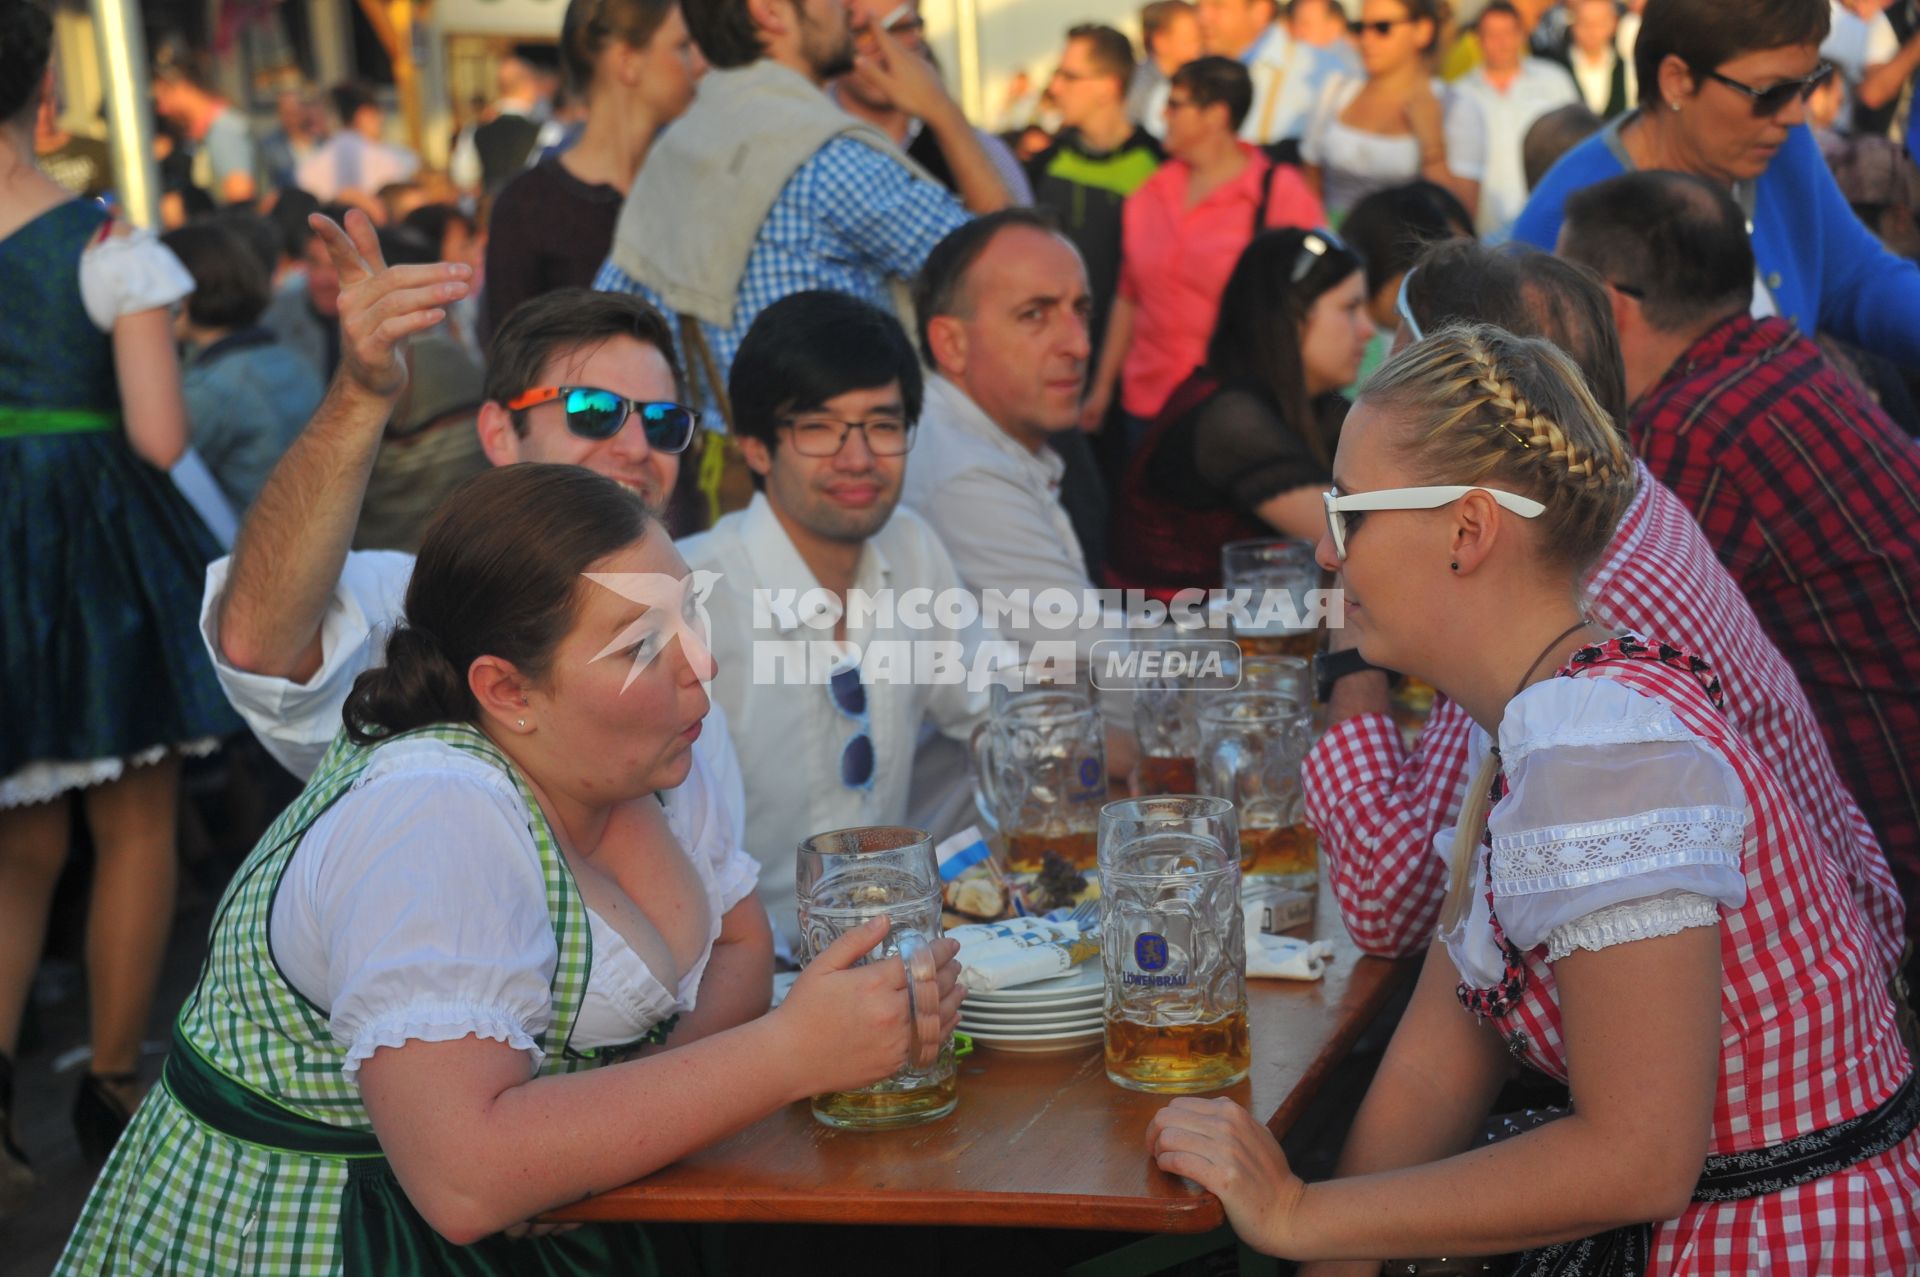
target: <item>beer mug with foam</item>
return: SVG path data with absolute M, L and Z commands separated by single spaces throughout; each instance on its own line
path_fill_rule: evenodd
M 1221 550 L 1223 588 L 1237 596 L 1247 612 L 1245 618 L 1234 614 L 1231 619 L 1232 635 L 1244 655 L 1284 655 L 1311 659 L 1320 646 L 1319 627 L 1307 619 L 1313 615 L 1308 594 L 1320 588 L 1321 573 L 1312 543 L 1296 540 L 1266 539 L 1229 542 Z
M 1267 692 L 1236 692 L 1215 697 L 1200 710 L 1199 791 L 1235 803 L 1242 876 L 1311 892 L 1317 884 L 1317 837 L 1304 819 L 1301 766 L 1312 741 L 1311 712 L 1293 697 Z

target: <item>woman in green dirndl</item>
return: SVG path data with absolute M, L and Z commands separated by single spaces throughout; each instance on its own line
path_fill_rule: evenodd
M 690 857 L 670 838 L 640 876 L 603 870 L 591 856 L 612 821 L 659 817 L 651 796 L 687 778 L 712 668 L 695 620 L 658 590 L 650 608 L 588 578 L 680 583 L 688 570 L 635 495 L 581 467 L 516 465 L 482 474 L 451 496 L 427 534 L 384 665 L 361 675 L 345 710 L 346 728 L 305 789 L 248 857 L 221 901 L 201 979 L 179 1017 L 164 1072 L 96 1184 L 57 1272 L 75 1277 L 133 1273 L 322 1274 L 657 1272 L 662 1268 L 637 1226 L 589 1225 L 565 1232 L 527 1223 L 541 1213 L 642 1176 L 803 1096 L 868 1084 L 897 1069 L 907 1051 L 906 974 L 899 961 L 853 967 L 884 935 L 884 923 L 854 931 L 813 961 L 779 1009 L 741 1025 L 702 1024 L 694 1008 L 720 914 L 753 892 L 753 865 L 738 848 Z M 960 997 L 952 946 L 942 941 L 937 991 L 951 1029 Z

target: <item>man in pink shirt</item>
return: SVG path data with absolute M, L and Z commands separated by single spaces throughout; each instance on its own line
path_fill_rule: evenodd
M 1239 256 L 1259 228 L 1318 228 L 1324 220 L 1322 205 L 1293 166 L 1276 166 L 1257 148 L 1236 136 L 1253 98 L 1248 69 L 1233 59 L 1208 55 L 1185 65 L 1172 75 L 1165 111 L 1167 162 L 1126 200 L 1122 214 L 1122 260 L 1119 287 L 1081 424 L 1087 431 L 1100 427 L 1118 389 L 1120 408 L 1136 434 L 1157 414 L 1171 391 L 1203 360 L 1223 289 Z
M 1587 584 L 1590 614 L 1606 626 L 1660 636 L 1704 655 L 1721 680 L 1729 714 L 1752 746 L 1804 805 L 1807 821 L 1838 866 L 1891 977 L 1898 969 L 1904 944 L 1902 904 L 1878 842 L 1838 775 L 1800 684 L 1682 502 L 1638 463 L 1639 489 Z M 1393 955 L 1420 952 L 1431 942 L 1446 886 L 1446 868 L 1433 849 L 1434 833 L 1456 821 L 1467 784 L 1471 720 L 1457 704 L 1441 696 L 1411 752 L 1388 713 L 1386 675 L 1340 655 L 1325 658 L 1329 728 L 1306 759 L 1303 778 L 1308 818 L 1317 831 L 1347 930 L 1364 950 Z M 1602 407 L 1621 422 L 1626 406 L 1624 374 L 1608 302 L 1590 273 L 1544 253 L 1489 250 L 1471 241 L 1453 241 L 1431 249 L 1412 273 L 1401 343 L 1453 320 L 1483 321 L 1553 341 L 1578 362 Z M 1337 629 L 1332 646 L 1347 647 Z

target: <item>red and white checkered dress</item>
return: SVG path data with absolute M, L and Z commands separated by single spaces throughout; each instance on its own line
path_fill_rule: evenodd
M 1723 1047 L 1710 1153 L 1731 1154 L 1781 1143 L 1870 1111 L 1894 1092 L 1912 1067 L 1898 1036 L 1878 954 L 1832 858 L 1821 856 L 1796 799 L 1716 709 L 1701 682 L 1683 665 L 1626 656 L 1617 641 L 1579 653 L 1560 676 L 1613 679 L 1669 709 L 1682 726 L 1732 766 L 1752 816 L 1739 859 L 1747 890 L 1744 905 L 1721 908 Z M 1678 1219 L 1654 1227 L 1651 1274 L 1879 1274 L 1920 1272 L 1920 1131 L 1893 1149 L 1805 1185 L 1736 1202 L 1691 1205 Z M 1518 1057 L 1559 1080 L 1569 1079 L 1553 970 L 1543 942 L 1522 955 L 1527 983 L 1515 1004 L 1492 1020 Z
M 1877 841 L 1836 770 L 1810 706 L 1790 666 L 1763 632 L 1752 608 L 1675 495 L 1637 463 L 1639 489 L 1588 585 L 1592 616 L 1613 627 L 1661 637 L 1704 656 L 1721 676 L 1729 719 L 1798 804 L 1814 843 L 1838 863 L 1887 975 L 1897 968 L 1903 942 L 1904 909 Z M 1432 940 L 1446 886 L 1445 867 L 1432 852 L 1434 835 L 1456 820 L 1470 776 L 1468 758 L 1473 723 L 1458 705 L 1441 696 L 1410 754 L 1388 715 L 1362 715 L 1334 725 L 1308 755 L 1303 775 L 1308 820 L 1318 832 L 1332 888 L 1354 941 L 1368 952 L 1396 955 L 1422 952 Z

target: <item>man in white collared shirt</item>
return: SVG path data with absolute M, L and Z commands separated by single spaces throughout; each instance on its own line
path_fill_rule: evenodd
M 1239 131 L 1242 139 L 1262 146 L 1301 136 L 1326 78 L 1340 69 L 1338 59 L 1324 50 L 1292 38 L 1285 22 L 1278 21 L 1274 0 L 1196 0 L 1204 53 L 1235 58 L 1247 66 L 1253 83 L 1253 101 Z
M 797 957 L 794 847 L 810 834 L 851 826 L 907 823 L 946 795 L 966 793 L 966 766 L 950 753 L 943 773 L 915 793 L 915 760 L 924 725 L 964 742 L 988 711 L 987 666 L 996 636 L 967 614 L 961 578 L 933 530 L 910 510 L 898 509 L 903 473 L 922 467 L 913 431 L 921 409 L 922 377 L 910 343 L 894 317 L 848 294 L 813 291 L 792 294 L 762 310 L 743 340 L 729 373 L 735 436 L 760 489 L 746 509 L 723 517 L 711 531 L 678 543 L 690 567 L 719 574 L 707 601 L 717 673 L 710 691 L 728 716 L 746 788 L 746 848 L 761 863 L 760 896 Z
M 1036 598 L 1045 590 L 1067 591 L 1078 601 L 1092 588 L 1082 548 L 1058 496 L 1063 464 L 1046 439 L 1077 427 L 1090 352 L 1088 281 L 1079 253 L 1043 211 L 1009 208 L 956 229 L 931 252 L 914 291 L 923 356 L 933 370 L 903 501 L 934 527 L 970 589 Z M 1005 637 L 1020 642 L 1023 656 L 1044 661 L 1057 651 L 1067 660 L 1110 633 L 1102 626 L 1052 623 L 1039 609 L 1000 622 Z
M 1475 25 L 1482 51 L 1482 64 L 1456 83 L 1455 91 L 1477 103 L 1485 137 L 1485 163 L 1475 221 L 1482 237 L 1502 232 L 1525 206 L 1529 191 L 1524 172 L 1523 145 L 1527 131 L 1542 114 L 1579 101 L 1580 93 L 1566 67 L 1526 54 L 1526 34 L 1521 15 L 1507 0 L 1494 0 L 1481 13 Z

